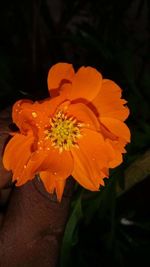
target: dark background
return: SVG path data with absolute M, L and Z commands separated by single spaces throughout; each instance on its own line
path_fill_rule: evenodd
M 123 90 L 123 95 L 127 100 L 131 113 L 127 123 L 131 130 L 132 136 L 132 143 L 127 147 L 128 153 L 125 157 L 124 163 L 113 171 L 110 179 L 106 182 L 106 186 L 98 193 L 91 193 L 77 187 L 75 192 L 70 215 L 63 240 L 60 266 L 96 267 L 114 264 L 119 267 L 130 266 L 141 264 L 149 267 L 150 239 L 150 195 L 149 191 L 150 185 L 149 175 L 150 171 L 150 154 L 149 150 L 150 140 L 150 113 L 149 109 L 150 97 L 150 11 L 150 0 L 98 0 L 88 0 L 84 1 L 74 0 L 28 0 L 24 1 L 14 0 L 1 1 L 0 19 L 0 110 L 4 109 L 18 99 L 23 98 L 39 99 L 48 96 L 47 87 L 47 74 L 50 67 L 57 62 L 68 62 L 73 64 L 76 69 L 82 65 L 90 65 L 101 71 L 104 77 L 114 80 Z

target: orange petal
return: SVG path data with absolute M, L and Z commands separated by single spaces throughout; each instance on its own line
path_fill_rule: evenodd
M 97 132 L 88 129 L 84 129 L 84 133 L 83 138 L 79 139 L 78 146 L 79 144 L 79 149 L 75 148 L 71 150 L 74 160 L 74 169 L 72 173 L 73 177 L 83 186 L 88 189 L 93 190 L 98 190 L 100 182 L 100 178 L 102 174 L 101 172 L 103 168 L 108 167 L 109 162 L 112 158 L 111 151 L 109 151 L 101 134 Z
M 87 99 L 85 100 L 90 101 L 92 100 L 96 97 L 99 92 L 101 88 L 102 80 L 102 75 L 95 69 L 91 67 L 81 67 L 76 74 L 72 82 L 72 88 L 70 94 L 70 99 Z
M 49 114 L 49 117 L 52 117 L 57 110 L 60 109 L 61 105 L 63 105 L 64 102 L 65 104 L 66 96 L 65 94 L 60 94 L 62 95 L 53 98 L 47 101 L 46 100 L 44 105 L 47 107 L 47 114 Z
M 24 181 L 33 179 L 34 178 L 37 173 L 38 175 L 38 170 L 45 159 L 47 155 L 45 152 L 46 151 L 35 151 L 30 158 L 30 159 L 27 164 L 25 169 L 24 170 L 22 174 L 22 176 L 20 180 L 20 184 L 19 185 L 24 183 Z
M 59 149 L 55 148 L 51 148 L 51 149 L 47 155 L 47 156 L 41 165 L 39 166 L 38 171 L 38 172 L 45 171 L 49 171 L 54 175 L 56 179 L 67 179 L 71 174 L 73 167 L 73 160 L 70 152 L 68 151 L 64 151 L 61 153 L 60 154 Z M 67 165 L 66 163 L 67 161 Z
M 49 193 L 53 193 L 55 189 L 56 191 L 58 201 L 62 201 L 61 200 L 63 193 L 66 181 L 62 179 L 56 179 L 55 175 L 54 175 L 49 171 L 42 171 L 44 172 L 40 172 L 40 177 L 43 182 L 46 189 Z
M 96 97 L 92 102 L 96 108 L 99 114 L 99 116 L 110 117 L 118 119 L 122 121 L 123 121 L 128 117 L 129 113 L 129 109 L 125 106 L 123 105 L 127 102 L 125 100 L 121 99 L 121 94 L 122 90 L 121 89 L 117 84 L 110 80 L 106 80 L 104 79 L 102 83 L 102 85 L 101 89 L 99 93 Z
M 100 127 L 100 125 L 95 115 L 91 109 L 86 105 L 82 103 L 79 103 L 75 104 L 70 104 L 72 105 L 68 106 L 67 113 L 69 116 L 74 117 L 78 121 L 84 124 L 84 127 L 94 129 L 99 129 Z
M 84 129 L 84 131 L 83 136 L 79 139 L 78 143 L 79 147 L 86 151 L 88 158 L 94 162 L 98 162 L 100 166 L 100 169 L 104 168 L 108 166 L 108 162 L 115 156 L 112 153 L 112 151 L 109 151 L 106 144 L 104 139 L 101 133 L 88 129 Z
M 72 66 L 72 64 L 64 63 L 58 63 L 56 64 L 50 68 L 48 75 L 47 82 L 48 80 L 48 87 L 51 97 L 59 95 L 59 87 L 64 83 L 71 82 L 74 76 L 74 70 Z
M 71 175 L 73 168 L 73 159 L 70 152 L 66 151 L 61 152 L 60 154 L 58 149 L 54 149 L 52 148 L 47 157 L 38 169 L 38 171 L 47 191 L 51 193 L 56 189 L 56 192 L 58 200 L 61 201 L 62 196 L 67 178 Z
M 101 117 L 100 120 L 103 125 L 111 132 L 118 137 L 120 137 L 126 140 L 126 142 L 130 142 L 130 133 L 129 129 L 126 125 L 126 124 L 116 119 L 112 118 L 105 117 Z
M 56 181 L 56 192 L 58 201 L 61 202 L 62 197 L 64 190 L 66 182 L 66 180 L 59 179 L 57 180 Z
M 16 104 L 13 105 L 12 112 L 12 116 L 13 122 L 17 124 L 20 114 L 21 113 L 23 104 L 25 104 L 27 106 L 31 106 L 32 103 L 33 105 L 33 101 L 26 99 L 22 99 L 24 100 L 20 100 L 14 103 Z
M 42 148 L 41 146 L 41 150 L 35 151 L 30 158 L 24 171 L 22 174 L 22 181 L 28 179 L 33 179 L 36 174 L 43 171 L 49 171 L 54 175 L 56 179 L 65 179 L 71 174 L 73 166 L 73 160 L 70 153 L 68 151 L 64 151 L 61 153 L 59 153 L 59 150 L 55 148 L 51 147 L 50 141 L 49 143 L 48 141 Z M 49 150 L 46 149 L 46 144 L 47 144 Z M 67 164 L 66 166 L 66 162 L 67 160 Z
M 28 130 L 32 130 L 37 136 L 37 130 L 40 131 L 40 129 L 48 128 L 49 124 L 50 117 L 52 117 L 59 105 L 63 102 L 65 98 L 62 96 L 58 96 L 58 97 L 51 99 L 46 99 L 42 101 L 38 102 L 37 101 L 33 103 L 32 101 L 25 100 L 21 100 L 15 103 L 14 107 L 13 108 L 13 120 L 17 125 L 21 131 L 22 133 L 26 133 Z
M 32 135 L 30 134 L 27 135 L 29 136 L 25 136 L 20 134 L 16 134 L 9 142 L 4 152 L 3 162 L 5 167 L 8 169 L 11 169 L 13 173 L 13 181 L 17 181 L 16 185 L 18 186 L 23 184 L 29 180 L 31 178 L 27 176 L 25 177 L 24 178 L 24 173 L 26 169 L 27 164 L 33 152 L 32 149 L 33 139 L 34 139 Z
M 46 124 L 49 122 L 48 115 L 47 101 L 35 102 L 26 101 L 22 100 L 23 101 L 20 101 L 20 108 L 18 109 L 15 108 L 16 105 L 19 105 L 19 104 L 16 103 L 13 109 L 13 118 L 14 122 L 18 125 L 19 128 L 27 129 L 27 130 L 33 126 L 37 125 L 41 125 L 41 126 Z
M 29 160 L 32 154 L 31 151 L 31 143 L 30 145 L 26 143 L 26 144 L 23 149 L 23 146 L 22 148 L 23 152 L 20 156 L 20 158 L 18 158 L 18 162 L 17 162 L 16 166 L 13 171 L 13 180 L 17 180 L 17 184 L 15 185 L 19 185 L 23 184 L 31 178 L 27 176 L 26 175 L 26 179 L 23 179 L 24 175 L 23 174 Z M 34 178 L 33 176 L 32 178 Z
M 26 161 L 31 153 L 32 153 L 32 150 L 33 136 L 29 133 L 28 137 L 21 134 L 17 133 L 11 139 L 6 146 L 5 151 L 4 149 L 3 162 L 4 166 L 7 170 L 11 170 L 14 172 L 18 165 L 19 164 L 21 164 L 21 158 L 22 160 L 22 165 L 23 167 L 25 163 L 26 165 Z
M 18 129 L 21 129 L 23 124 L 24 124 L 24 128 L 29 129 L 30 127 L 26 125 L 26 124 L 22 119 L 22 112 L 23 106 L 28 107 L 32 106 L 33 102 L 29 100 L 25 100 L 27 99 L 23 100 L 20 100 L 16 102 L 13 106 L 12 111 L 12 119 L 15 124 L 20 128 Z
M 97 191 L 99 188 L 99 182 L 97 186 L 96 184 L 97 182 L 97 178 L 95 182 L 94 179 L 94 174 L 91 175 L 91 172 L 89 162 L 79 150 L 73 148 L 72 153 L 74 160 L 74 171 L 73 169 L 72 175 L 77 182 L 85 188 L 90 190 L 93 191 Z
M 46 189 L 49 193 L 53 193 L 55 188 L 55 176 L 49 171 L 43 171 L 39 173 L 40 177 L 43 182 Z
M 121 153 L 118 152 L 120 151 L 116 151 L 115 153 L 115 157 L 114 160 L 112 160 L 109 164 L 109 168 L 114 168 L 120 165 L 123 161 L 123 157 Z
M 122 153 L 125 153 L 124 147 L 126 144 L 126 142 L 125 141 L 120 139 L 117 141 L 112 140 L 108 139 L 106 141 L 109 148 L 112 149 L 113 149 L 114 153 L 114 158 L 113 160 L 109 162 L 109 168 L 114 168 L 118 166 L 123 162 L 123 158 Z
M 126 120 L 128 117 L 130 112 L 129 111 L 128 107 L 124 106 L 122 106 L 119 108 L 118 106 L 118 111 L 116 107 L 116 110 L 105 113 L 103 113 L 105 116 L 115 118 L 122 121 Z
M 59 153 L 59 150 L 54 148 L 52 148 L 47 157 L 41 165 L 38 170 L 38 172 L 42 173 L 41 179 L 42 179 L 46 188 L 48 192 L 53 192 L 54 188 L 56 189 L 56 192 L 58 200 L 61 201 L 62 196 L 67 178 L 71 175 L 73 168 L 73 159 L 70 152 L 68 151 L 64 151 L 61 153 Z

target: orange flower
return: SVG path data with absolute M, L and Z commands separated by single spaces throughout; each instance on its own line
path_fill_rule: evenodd
M 21 100 L 16 102 L 13 107 L 12 117 L 19 129 L 14 135 L 7 145 L 4 152 L 3 161 L 5 168 L 13 171 L 13 180 L 16 180 L 16 185 L 19 186 L 34 178 L 38 173 L 48 192 L 52 193 L 56 190 L 57 197 L 60 202 L 62 196 L 66 180 L 71 175 L 84 187 L 92 191 L 99 190 L 100 185 L 104 185 L 103 179 L 108 176 L 108 170 L 117 166 L 122 162 L 122 154 L 126 152 L 124 148 L 126 144 L 130 141 L 130 133 L 128 128 L 123 121 L 129 116 L 129 110 L 125 105 L 126 101 L 121 98 L 121 90 L 117 84 L 110 80 L 102 79 L 102 75 L 95 69 L 90 67 L 82 67 L 75 73 L 71 64 L 63 63 L 58 63 L 49 70 L 48 77 L 48 89 L 52 97 L 38 102 L 33 102 L 29 100 Z

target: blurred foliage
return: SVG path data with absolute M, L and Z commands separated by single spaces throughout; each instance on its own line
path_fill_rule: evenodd
M 146 267 L 149 260 L 150 246 L 150 208 L 148 204 L 150 200 L 149 191 L 150 182 L 148 178 L 150 173 L 149 164 L 149 154 L 148 150 L 150 145 L 150 114 L 149 110 L 150 96 L 150 64 L 149 60 L 150 48 L 149 38 L 150 4 L 149 0 L 81 0 L 57 0 L 53 1 L 47 0 L 37 0 L 15 1 L 5 0 L 1 6 L 0 23 L 1 36 L 0 51 L 0 87 L 1 109 L 11 104 L 19 98 L 29 97 L 33 99 L 47 96 L 47 87 L 46 80 L 49 67 L 55 63 L 62 61 L 71 62 L 76 68 L 82 65 L 89 65 L 95 67 L 101 71 L 105 77 L 115 80 L 123 89 L 123 95 L 128 101 L 131 113 L 128 123 L 132 133 L 132 142 L 128 147 L 123 164 L 111 172 L 110 179 L 105 181 L 107 185 L 98 192 L 92 193 L 77 187 L 72 204 L 71 213 L 64 235 L 60 263 L 60 267 L 76 266 L 80 267 L 116 265 L 120 267 L 136 265 L 140 263 Z

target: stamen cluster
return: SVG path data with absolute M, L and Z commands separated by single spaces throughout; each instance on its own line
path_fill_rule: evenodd
M 51 127 L 47 134 L 46 138 L 50 138 L 53 146 L 56 148 L 59 148 L 60 153 L 61 152 L 64 150 L 71 150 L 69 149 L 73 146 L 78 146 L 77 141 L 82 135 L 81 134 L 81 124 L 77 122 L 77 121 L 75 118 L 71 117 L 69 117 L 61 111 L 59 111 L 50 121 L 50 125 Z

